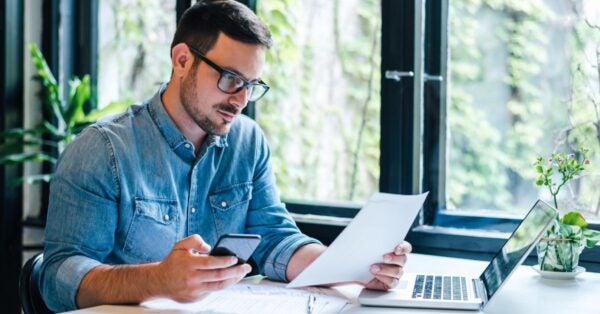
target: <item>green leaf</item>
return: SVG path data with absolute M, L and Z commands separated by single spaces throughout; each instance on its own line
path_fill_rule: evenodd
M 46 154 L 38 152 L 28 152 L 26 153 L 19 153 L 2 156 L 0 158 L 0 164 L 15 164 L 22 163 L 28 161 L 48 161 L 56 164 L 56 158 Z
M 560 223 L 559 227 L 559 231 L 558 233 L 561 237 L 576 240 L 580 240 L 582 236 L 582 228 L 578 226 L 561 223 Z
M 578 226 L 582 228 L 587 228 L 588 225 L 585 219 L 580 212 L 573 211 L 564 215 L 561 220 L 561 223 L 569 225 Z
M 544 171 L 542 166 L 540 165 L 536 165 L 535 168 L 536 172 L 542 174 Z
M 544 185 L 545 181 L 544 177 L 543 176 L 539 176 L 535 181 L 535 183 L 537 186 L 541 186 Z
M 127 100 L 115 102 L 111 102 L 106 106 L 101 109 L 92 111 L 87 116 L 79 122 L 94 122 L 106 116 L 123 112 L 133 103 L 133 100 L 127 98 Z
M 4 144 L 0 145 L 0 156 L 21 152 L 26 148 L 24 147 L 39 146 L 56 147 L 56 143 L 50 141 L 46 141 L 40 138 L 33 137 L 25 139 L 24 138 L 13 140 Z
M 30 129 L 20 128 L 15 128 L 0 132 L 0 138 L 10 139 L 13 138 L 21 138 L 26 135 L 29 134 L 39 134 L 41 133 L 39 129 L 35 128 Z
M 66 135 L 66 134 L 54 126 L 54 125 L 47 121 L 44 121 L 43 123 L 43 127 L 46 131 L 48 133 L 60 139 L 64 138 Z
M 65 115 L 65 121 L 69 127 L 73 126 L 75 123 L 80 122 L 85 118 L 84 107 L 85 103 L 89 101 L 91 96 L 90 79 L 89 75 L 85 75 L 81 81 L 78 77 L 73 78 L 70 82 L 71 87 L 70 92 L 70 99 Z
M 587 248 L 591 248 L 599 244 L 600 242 L 600 231 L 588 229 L 583 231 L 583 235 L 586 241 L 585 244 Z
M 59 123 L 64 122 L 63 110 L 61 103 L 58 84 L 39 48 L 34 44 L 30 44 L 29 47 L 31 56 L 42 84 L 45 88 L 46 99 L 45 104 L 49 110 L 59 122 Z
M 22 177 L 12 181 L 10 183 L 11 186 L 19 186 L 23 184 L 30 184 L 28 185 L 43 183 L 43 182 L 47 183 L 50 182 L 51 178 L 52 178 L 52 174 L 39 174 L 37 175 L 31 175 Z

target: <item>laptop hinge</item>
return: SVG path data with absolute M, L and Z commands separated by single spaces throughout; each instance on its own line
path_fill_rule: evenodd
M 488 301 L 488 299 L 485 287 L 481 279 L 476 278 L 472 280 L 473 284 L 473 290 L 475 294 L 476 297 L 481 299 L 483 304 L 485 305 Z

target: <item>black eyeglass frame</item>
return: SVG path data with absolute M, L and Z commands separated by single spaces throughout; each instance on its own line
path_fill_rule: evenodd
M 233 72 L 224 69 L 219 66 L 205 56 L 197 49 L 190 45 L 187 45 L 191 52 L 200 59 L 205 62 L 220 74 L 219 80 L 217 82 L 217 86 L 219 90 L 227 94 L 235 94 L 245 88 L 248 89 L 251 87 L 258 86 L 262 87 L 265 90 L 257 97 L 251 100 L 252 93 L 250 93 L 248 100 L 253 102 L 257 101 L 263 97 L 267 93 L 270 88 L 264 81 L 260 80 L 256 82 L 252 82 L 248 81 L 237 74 Z M 243 85 L 236 88 L 236 90 L 232 92 L 224 90 L 220 87 L 219 83 L 222 77 L 226 74 L 239 78 L 243 83 Z

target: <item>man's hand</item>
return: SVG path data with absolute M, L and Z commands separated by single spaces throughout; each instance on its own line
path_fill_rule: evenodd
M 210 246 L 204 242 L 200 236 L 193 235 L 178 242 L 167 257 L 161 263 L 152 263 L 125 265 L 101 265 L 94 268 L 84 276 L 76 296 L 77 307 L 82 308 L 105 304 L 136 304 L 148 299 L 156 297 L 167 297 L 182 302 L 190 302 L 199 299 L 208 293 L 217 290 L 233 285 L 243 278 L 252 269 L 248 264 L 236 265 L 237 258 L 228 256 L 221 257 L 202 255 L 210 250 Z
M 365 288 L 377 290 L 387 290 L 396 286 L 403 273 L 403 268 L 407 260 L 407 254 L 412 251 L 412 245 L 405 241 L 396 247 L 393 252 L 388 253 L 383 256 L 384 263 L 373 264 L 370 269 L 371 273 L 376 277 L 365 285 Z
M 163 284 L 165 296 L 181 302 L 189 302 L 197 300 L 204 296 L 209 292 L 219 290 L 233 285 L 241 280 L 245 275 L 251 271 L 251 266 L 247 264 L 237 265 L 237 258 L 230 256 L 210 256 L 202 254 L 210 252 L 210 246 L 202 240 L 200 236 L 196 235 L 192 235 L 178 242 L 167 257 L 158 265 L 157 274 L 159 281 Z

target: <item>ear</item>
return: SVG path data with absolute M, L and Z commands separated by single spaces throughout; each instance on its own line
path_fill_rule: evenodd
M 185 43 L 180 43 L 176 45 L 171 49 L 171 56 L 173 71 L 173 75 L 177 77 L 183 77 L 191 67 L 193 63 L 194 59 L 188 47 Z

